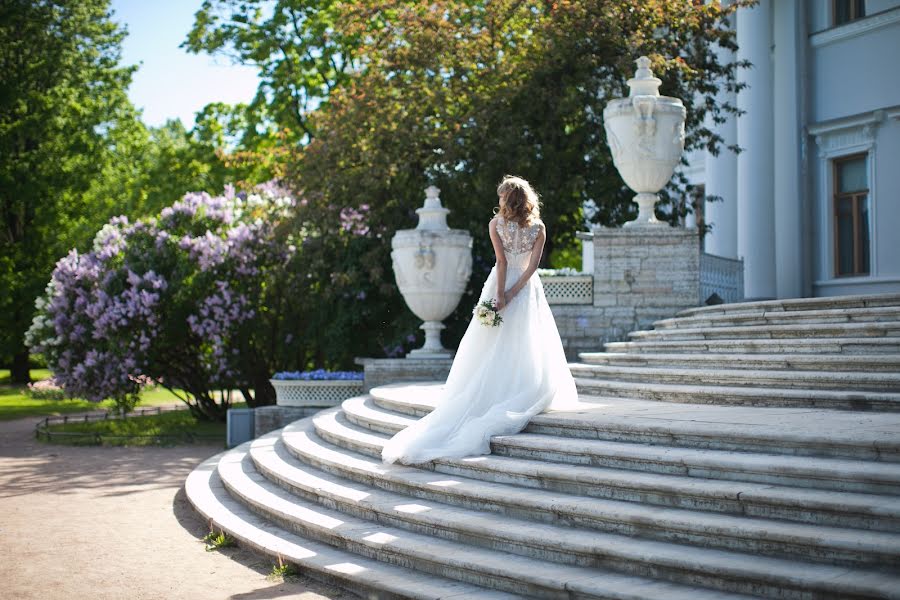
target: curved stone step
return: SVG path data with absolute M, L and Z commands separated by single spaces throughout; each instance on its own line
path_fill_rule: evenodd
M 873 494 L 900 494 L 900 464 L 856 460 L 802 457 L 787 455 L 726 451 L 571 438 L 539 434 L 522 433 L 509 436 L 495 436 L 490 443 L 494 455 L 553 462 L 633 470 L 654 473 L 713 479 L 719 479 Z M 342 414 L 351 424 L 390 436 L 411 424 L 415 419 L 382 409 L 369 397 L 362 396 L 349 399 L 342 404 Z
M 366 485 L 355 483 L 299 463 L 290 456 L 279 441 L 268 439 L 255 442 L 249 451 L 256 469 L 283 488 L 306 499 L 357 517 L 376 521 L 381 524 L 436 536 L 455 541 L 540 559 L 581 566 L 610 568 L 642 576 L 664 577 L 677 581 L 709 580 L 721 589 L 747 589 L 758 593 L 760 581 L 779 588 L 796 570 L 796 563 L 778 559 L 758 558 L 739 553 L 705 549 L 550 524 L 529 522 L 494 513 L 456 508 L 442 503 L 414 498 Z M 840 531 L 846 535 L 844 552 L 851 557 L 872 547 L 872 538 L 865 539 L 854 531 Z M 881 548 L 889 554 L 872 562 L 884 565 L 895 563 L 900 546 L 895 535 L 891 545 Z M 817 564 L 809 574 L 816 580 L 830 580 L 831 576 Z M 828 537 L 828 531 L 816 527 L 818 533 L 804 541 L 819 543 L 821 537 Z M 746 588 L 747 569 L 755 569 L 754 588 Z M 768 538 L 770 534 L 757 528 L 755 539 Z M 794 544 L 804 543 L 796 536 Z M 732 519 L 734 525 L 742 519 Z M 774 572 L 775 582 L 769 578 Z
M 799 408 L 730 406 L 664 403 L 630 398 L 583 396 L 583 401 L 575 410 L 546 412 L 535 416 L 526 428 L 525 432 L 564 437 L 736 451 L 868 460 L 880 462 L 900 462 L 900 413 L 878 413 Z M 374 403 L 390 411 L 412 416 L 422 416 L 432 411 L 441 383 L 417 383 L 385 385 L 369 391 Z
M 766 387 L 811 390 L 839 390 L 900 392 L 900 373 L 835 372 L 819 371 L 760 370 L 733 368 L 680 368 L 676 367 L 603 365 L 570 362 L 569 367 L 575 377 L 593 379 L 705 386 L 709 385 L 751 387 L 761 388 Z
M 578 355 L 580 360 L 588 364 L 605 365 L 717 369 L 778 370 L 842 372 L 847 371 L 900 374 L 900 354 L 868 354 L 850 355 L 828 354 L 712 354 L 686 353 L 657 354 L 647 353 L 602 352 L 583 352 Z
M 796 338 L 762 339 L 697 339 L 683 340 L 661 339 L 648 339 L 617 342 L 607 342 L 602 345 L 610 352 L 645 353 L 711 353 L 774 354 L 797 353 L 801 354 L 824 353 L 839 355 L 868 354 L 900 354 L 900 339 L 893 337 L 869 338 L 814 338 L 810 339 Z
M 900 306 L 900 294 L 894 293 L 884 293 L 882 294 L 852 295 L 807 298 L 781 299 L 732 303 L 688 308 L 677 313 L 677 317 L 685 317 L 697 315 L 707 315 L 729 313 L 743 313 L 755 311 L 791 311 L 893 307 Z
M 685 317 L 677 317 L 659 320 L 653 323 L 653 329 L 668 329 L 729 326 L 764 326 L 794 324 L 813 324 L 891 321 L 895 322 L 900 321 L 900 305 L 889 307 L 825 309 L 790 311 L 783 310 L 777 311 L 757 310 L 759 311 L 710 314 L 701 314 Z
M 805 340 L 820 338 L 900 338 L 900 320 L 890 322 L 807 324 L 792 324 L 757 326 L 722 326 L 687 328 L 669 328 L 629 332 L 628 337 L 635 341 L 652 340 L 670 340 L 727 339 L 731 340 L 760 339 L 801 339 Z
M 217 530 L 226 532 L 239 541 L 240 545 L 271 557 L 274 562 L 280 557 L 285 561 L 299 567 L 305 575 L 323 582 L 343 588 L 367 598 L 432 600 L 436 598 L 454 598 L 475 597 L 493 600 L 512 600 L 521 596 L 496 591 L 410 570 L 367 558 L 307 539 L 277 528 L 236 500 L 224 488 L 216 470 L 219 460 L 227 453 L 222 453 L 203 462 L 189 475 L 185 483 L 186 496 L 196 510 Z
M 464 459 L 441 459 L 432 462 L 435 471 L 465 478 L 550 491 L 596 499 L 618 500 L 656 505 L 666 507 L 777 519 L 832 526 L 900 532 L 900 499 L 892 496 L 837 492 L 742 482 L 719 481 L 605 468 L 541 462 L 514 458 L 487 455 Z M 312 416 L 316 434 L 328 443 L 378 459 L 386 437 L 365 432 L 342 420 L 337 409 Z
M 223 484 L 234 497 L 268 520 L 282 528 L 368 558 L 467 583 L 528 597 L 570 599 L 592 599 L 621 598 L 625 592 L 655 588 L 653 592 L 668 598 L 715 598 L 714 592 L 605 570 L 564 565 L 460 543 L 381 524 L 360 518 L 307 501 L 279 487 L 256 472 L 246 447 L 231 451 L 219 461 L 217 469 Z M 869 573 L 869 582 L 858 576 L 847 587 L 855 592 L 864 590 L 869 594 L 883 586 L 885 581 L 874 583 Z M 637 598 L 652 598 L 642 594 Z
M 575 377 L 578 393 L 599 396 L 612 396 L 626 398 L 636 398 L 661 402 L 776 407 L 806 407 L 843 410 L 896 412 L 900 410 L 900 393 L 875 391 L 859 391 L 792 389 L 769 387 L 744 387 L 729 385 L 704 385 L 622 381 Z

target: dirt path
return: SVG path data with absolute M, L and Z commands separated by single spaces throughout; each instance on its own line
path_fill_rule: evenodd
M 33 428 L 37 418 L 0 422 L 0 598 L 21 599 L 231 599 L 294 598 L 313 599 L 356 598 L 313 581 L 300 578 L 285 582 L 266 578 L 273 564 L 267 559 L 235 547 L 207 553 L 201 540 L 209 528 L 193 511 L 184 494 L 183 482 L 194 466 L 223 448 L 207 445 L 129 448 L 56 446 L 34 440 Z

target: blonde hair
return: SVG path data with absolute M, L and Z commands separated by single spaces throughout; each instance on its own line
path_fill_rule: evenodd
M 500 207 L 494 211 L 507 221 L 513 221 L 521 225 L 531 225 L 540 219 L 540 202 L 538 194 L 526 180 L 520 177 L 509 175 L 505 175 L 501 181 L 497 189 L 498 196 L 502 196 L 504 200 Z

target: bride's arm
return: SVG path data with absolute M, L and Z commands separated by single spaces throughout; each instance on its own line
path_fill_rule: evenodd
M 497 302 L 498 309 L 504 308 L 506 302 L 504 292 L 507 270 L 507 261 L 499 235 L 496 229 L 497 218 L 490 220 L 489 227 L 489 233 L 496 256 Z
M 540 262 L 546 237 L 545 228 L 541 226 L 536 238 L 529 260 L 528 266 L 522 274 L 514 286 L 509 289 L 506 293 L 505 300 L 508 304 L 525 285 L 530 278 L 536 271 Z

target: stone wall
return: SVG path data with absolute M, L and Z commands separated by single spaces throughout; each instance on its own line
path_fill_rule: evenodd
M 302 407 L 280 406 L 263 406 L 254 409 L 254 433 L 256 437 L 283 427 L 295 421 L 312 415 L 324 409 L 323 407 Z
M 364 391 L 367 392 L 374 387 L 400 382 L 423 381 L 445 381 L 449 373 L 453 358 L 437 359 L 403 358 L 391 359 L 356 358 L 355 363 L 364 367 Z
M 551 305 L 568 359 L 576 361 L 578 352 L 602 350 L 605 342 L 627 340 L 627 334 L 632 331 L 651 328 L 653 321 L 674 316 L 679 310 L 700 305 L 699 262 L 700 251 L 697 228 L 651 227 L 595 228 L 593 232 L 594 260 L 593 305 Z

